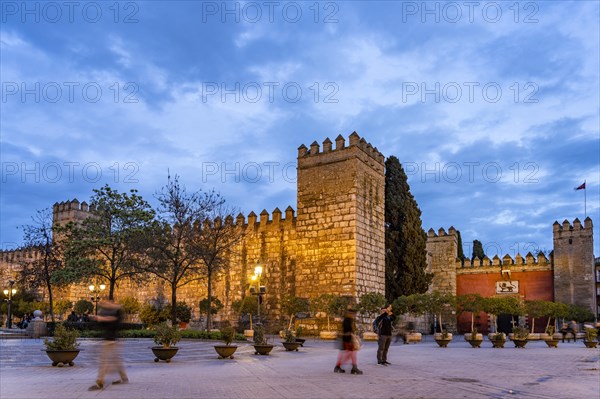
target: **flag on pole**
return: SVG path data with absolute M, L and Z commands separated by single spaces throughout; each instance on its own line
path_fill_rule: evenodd
M 579 186 L 573 189 L 575 190 L 579 190 L 584 189 L 585 191 L 586 187 L 586 183 L 585 182 Z

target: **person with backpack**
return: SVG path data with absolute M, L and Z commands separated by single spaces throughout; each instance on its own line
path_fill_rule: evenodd
M 382 308 L 382 314 L 375 319 L 374 323 L 374 330 L 378 335 L 378 341 L 377 360 L 379 365 L 388 365 L 392 364 L 387 361 L 387 356 L 392 337 L 392 324 L 397 317 L 392 313 L 392 306 L 391 304 Z

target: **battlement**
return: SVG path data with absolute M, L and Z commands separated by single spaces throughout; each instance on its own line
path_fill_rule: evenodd
M 428 230 L 427 235 L 428 238 L 443 237 L 456 237 L 456 229 L 452 226 L 448 229 L 447 233 L 444 228 L 440 228 L 437 233 L 431 228 Z
M 58 202 L 53 205 L 53 214 L 56 214 L 66 212 L 73 210 L 88 212 L 94 211 L 95 209 L 94 205 L 90 206 L 85 201 L 80 203 L 77 199 L 74 199 L 70 201 L 65 201 L 58 203 Z
M 569 221 L 565 219 L 562 223 L 562 225 L 556 221 L 553 224 L 553 234 L 555 239 L 557 238 L 570 237 L 584 235 L 591 235 L 593 231 L 593 225 L 592 221 L 590 217 L 586 217 L 583 226 L 578 218 L 574 220 L 572 226 Z
M 536 258 L 530 251 L 523 259 L 520 253 L 517 253 L 514 259 L 506 253 L 501 259 L 497 254 L 491 259 L 485 255 L 483 259 L 476 257 L 471 260 L 468 257 L 463 260 L 457 258 L 457 262 L 461 263 L 459 268 L 474 268 L 497 267 L 504 267 L 508 266 L 521 267 L 533 267 L 550 268 L 552 263 L 543 253 L 539 253 Z
M 234 224 L 243 228 L 260 231 L 264 230 L 285 228 L 286 229 L 295 227 L 296 219 L 294 209 L 289 205 L 285 210 L 285 217 L 282 219 L 282 212 L 277 208 L 274 209 L 270 215 L 264 208 L 258 218 L 255 212 L 249 212 L 247 222 L 243 214 L 239 213 L 236 218 Z
M 22 247 L 14 249 L 5 251 L 0 251 L 0 262 L 5 263 L 16 263 L 25 261 L 39 259 L 42 255 L 42 251 L 40 247 Z
M 385 158 L 383 154 L 378 149 L 361 137 L 354 131 L 349 137 L 349 145 L 346 147 L 346 140 L 342 135 L 338 135 L 335 140 L 335 148 L 332 147 L 332 141 L 327 137 L 323 142 L 323 147 L 322 152 L 318 142 L 314 141 L 309 148 L 302 144 L 298 149 L 298 153 L 299 167 L 301 162 L 305 163 L 308 162 L 313 163 L 315 158 L 319 158 L 317 163 L 325 163 L 339 161 L 357 155 L 357 150 L 379 165 L 383 165 Z

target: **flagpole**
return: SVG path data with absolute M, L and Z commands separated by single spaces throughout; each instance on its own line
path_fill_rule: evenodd
M 587 218 L 587 204 L 586 195 L 587 189 L 586 182 L 584 179 L 584 219 Z

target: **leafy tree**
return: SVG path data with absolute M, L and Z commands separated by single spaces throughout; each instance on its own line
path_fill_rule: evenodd
M 78 314 L 82 315 L 88 313 L 92 313 L 94 309 L 94 304 L 91 302 L 84 299 L 81 299 L 76 302 L 74 306 L 74 311 Z
M 123 312 L 128 315 L 130 316 L 139 312 L 141 308 L 141 304 L 137 298 L 131 296 L 127 296 L 119 300 L 118 302 L 122 307 Z
M 239 300 L 233 302 L 232 306 L 234 310 L 241 315 L 244 314 L 249 314 L 250 324 L 250 328 L 252 331 L 252 315 L 257 312 L 258 308 L 258 304 L 256 299 L 250 296 L 246 296 Z
M 177 321 L 182 322 L 189 322 L 191 319 L 191 307 L 184 302 L 178 302 L 176 308 L 176 315 Z M 164 315 L 169 319 L 172 313 L 172 309 L 171 304 L 167 304 L 164 309 Z
M 73 304 L 70 300 L 66 299 L 59 299 L 61 300 L 57 300 L 54 304 L 54 312 L 58 315 L 63 315 L 69 310 L 73 308 Z
M 308 312 L 310 308 L 309 304 L 309 300 L 306 298 L 297 297 L 292 295 L 289 295 L 284 297 L 281 301 L 281 310 L 283 314 L 288 314 L 290 318 L 289 321 L 288 330 L 292 330 L 291 329 L 293 318 L 297 313 L 302 312 Z
M 406 296 L 400 296 L 392 303 L 393 309 L 394 314 L 408 314 L 412 316 L 420 316 L 426 314 L 428 310 L 428 294 L 423 293 L 421 294 L 413 294 Z
M 372 292 L 364 294 L 360 297 L 357 309 L 361 314 L 365 314 L 370 320 L 374 319 L 376 314 L 379 312 L 382 307 L 386 305 L 386 299 L 384 295 L 380 293 Z M 372 323 L 369 323 L 369 326 L 372 330 Z
M 213 300 L 209 302 L 208 298 L 203 298 L 199 303 L 200 314 L 209 314 L 208 310 L 210 306 L 210 314 L 212 315 L 216 315 L 224 306 L 221 301 L 217 298 L 213 298 Z
M 472 259 L 478 258 L 482 261 L 485 256 L 482 244 L 479 240 L 474 240 L 473 243 L 473 250 Z
M 483 310 L 484 304 L 483 298 L 478 294 L 473 293 L 462 295 L 457 297 L 458 308 L 462 311 L 471 313 L 471 332 L 475 331 L 474 319 L 475 319 L 475 313 L 479 314 Z
M 425 305 L 427 311 L 438 316 L 440 326 L 443 326 L 442 316 L 447 313 L 456 308 L 456 297 L 450 294 L 444 293 L 436 291 L 426 294 Z M 442 333 L 444 332 L 442 328 Z
M 169 175 L 167 183 L 156 195 L 159 202 L 157 213 L 157 218 L 144 236 L 140 237 L 137 246 L 140 255 L 138 265 L 138 270 L 150 273 L 164 281 L 170 286 L 171 294 L 171 303 L 177 303 L 177 289 L 205 277 L 202 273 L 205 269 L 203 263 L 205 255 L 201 236 L 202 230 L 202 222 L 209 216 L 211 211 L 223 203 L 222 198 L 213 192 L 205 193 L 198 191 L 190 193 L 185 187 L 180 185 L 178 175 L 172 179 Z M 176 309 L 171 308 L 171 322 L 176 323 L 177 318 Z
M 410 190 L 405 173 L 397 157 L 391 156 L 385 161 L 385 229 L 386 271 L 385 275 L 386 283 L 386 297 L 390 301 L 399 296 L 425 292 L 431 282 L 433 275 L 426 272 L 426 234 L 422 227 L 421 212 Z
M 21 269 L 19 275 L 19 281 L 21 285 L 30 289 L 36 289 L 43 285 L 46 289 L 48 294 L 50 318 L 54 321 L 53 297 L 54 293 L 53 289 L 55 285 L 61 284 L 56 280 L 56 275 L 64 268 L 63 255 L 63 249 L 58 240 L 53 240 L 54 230 L 52 224 L 52 212 L 47 208 L 37 212 L 32 218 L 33 224 L 22 226 L 24 234 L 24 241 L 27 247 L 39 251 L 39 256 L 35 257 L 31 260 L 26 259 L 20 262 Z
M 571 304 L 567 304 L 568 307 L 567 318 L 574 320 L 579 323 L 586 322 L 591 322 L 595 320 L 595 317 L 593 313 L 589 308 L 577 305 Z
M 344 310 L 348 305 L 348 299 L 335 294 L 323 294 L 318 297 L 312 300 L 311 303 L 312 310 L 318 312 L 324 312 L 327 316 L 327 330 L 330 331 L 330 316 L 340 316 Z
M 156 303 L 152 304 L 150 303 L 146 303 L 141 308 L 139 316 L 141 321 L 145 324 L 149 326 L 157 325 L 164 322 L 168 319 L 168 314 L 162 310 L 164 310 L 164 306 L 160 303 Z
M 531 333 L 534 333 L 535 323 L 535 319 L 537 318 L 546 316 L 548 314 L 548 310 L 547 301 L 537 300 L 532 300 L 530 301 L 525 301 L 525 306 L 527 315 L 531 318 L 532 323 L 531 328 Z
M 133 190 L 128 193 L 120 193 L 106 185 L 100 189 L 95 189 L 90 203 L 90 216 L 78 224 L 71 223 L 67 226 L 66 239 L 66 252 L 67 268 L 61 274 L 61 281 L 68 282 L 73 282 L 98 278 L 103 281 L 107 281 L 109 285 L 108 299 L 113 299 L 116 283 L 124 279 L 133 279 L 139 276 L 135 267 L 138 254 L 134 247 L 138 237 L 143 236 L 150 224 L 154 216 L 154 212 L 146 201 Z

